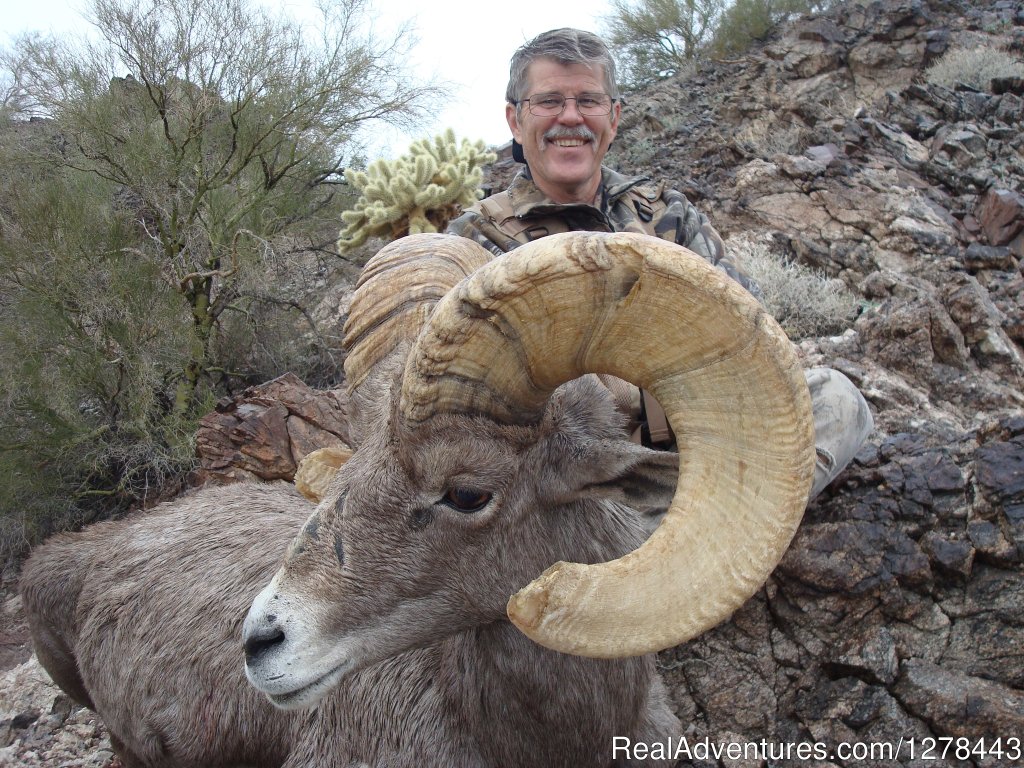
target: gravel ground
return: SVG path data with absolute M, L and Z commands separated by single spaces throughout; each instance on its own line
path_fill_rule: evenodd
M 106 729 L 95 713 L 74 703 L 55 686 L 32 654 L 19 598 L 7 594 L 0 597 L 0 720 L 0 768 L 121 768 L 121 762 L 114 756 Z

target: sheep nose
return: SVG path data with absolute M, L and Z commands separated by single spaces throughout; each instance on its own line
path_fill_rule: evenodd
M 281 628 L 275 624 L 268 622 L 267 624 L 246 633 L 244 640 L 244 647 L 246 664 L 251 665 L 258 662 L 265 653 L 285 640 L 285 634 Z

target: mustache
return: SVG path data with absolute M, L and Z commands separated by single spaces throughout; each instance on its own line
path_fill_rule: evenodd
M 544 133 L 543 139 L 548 142 L 560 139 L 576 139 L 596 141 L 597 137 L 595 133 L 586 126 L 554 126 Z

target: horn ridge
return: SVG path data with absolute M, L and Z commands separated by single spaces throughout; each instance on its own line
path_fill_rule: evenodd
M 346 381 L 350 392 L 358 387 L 375 365 L 388 356 L 403 343 L 413 343 L 437 302 L 456 284 L 492 258 L 491 254 L 472 240 L 434 233 L 408 235 L 389 243 L 367 262 L 362 271 L 353 295 L 349 315 L 344 328 L 345 368 Z

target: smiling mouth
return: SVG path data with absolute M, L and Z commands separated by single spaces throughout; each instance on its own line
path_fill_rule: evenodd
M 579 147 L 589 143 L 589 139 L 578 138 L 574 139 L 562 138 L 550 140 L 551 143 L 560 148 L 570 148 Z

